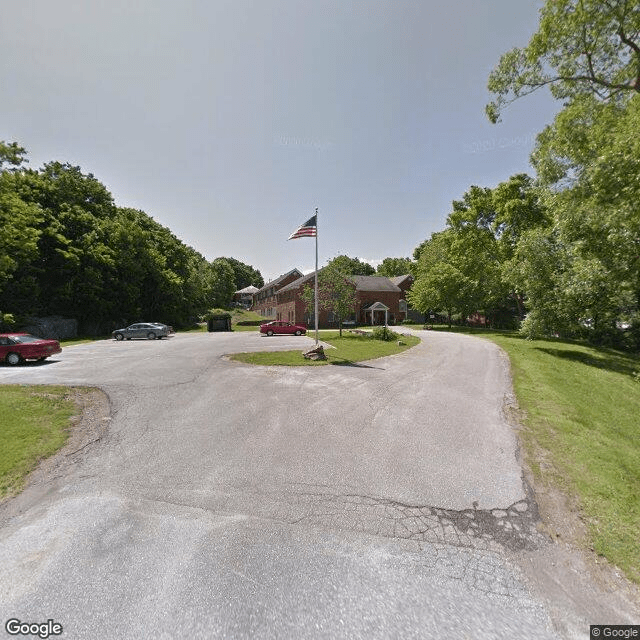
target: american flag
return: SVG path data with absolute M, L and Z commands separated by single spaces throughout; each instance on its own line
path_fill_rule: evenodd
M 288 240 L 306 237 L 316 237 L 317 233 L 317 214 L 313 216 L 303 224 L 295 231 L 291 234 Z

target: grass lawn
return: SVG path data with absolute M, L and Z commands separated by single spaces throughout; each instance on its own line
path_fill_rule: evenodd
M 494 341 L 508 353 L 511 363 L 515 390 L 520 408 L 525 412 L 522 437 L 528 463 L 537 480 L 557 487 L 567 495 L 575 498 L 589 532 L 589 546 L 622 569 L 629 578 L 640 584 L 640 358 L 631 354 L 559 340 L 526 340 L 513 333 L 478 329 L 464 331 Z
M 17 493 L 22 489 L 26 475 L 35 468 L 38 461 L 51 455 L 61 448 L 67 440 L 69 420 L 76 412 L 75 402 L 68 396 L 68 388 L 56 386 L 41 386 L 1 385 L 0 390 L 0 415 L 2 415 L 2 429 L 0 429 L 0 498 Z
M 207 327 L 206 323 L 198 323 L 198 324 L 186 329 L 178 329 L 175 333 L 192 333 L 205 332 L 207 331 Z
M 326 361 L 319 361 L 305 360 L 302 356 L 302 350 L 270 352 L 242 353 L 231 355 L 231 359 L 247 363 L 261 365 L 310 366 L 320 366 L 329 364 L 340 365 L 348 365 L 363 361 L 399 353 L 419 343 L 420 339 L 413 336 L 402 336 L 400 340 L 406 344 L 398 346 L 397 341 L 385 342 L 368 337 L 349 333 L 343 331 L 343 336 L 339 337 L 339 331 L 322 331 L 319 336 L 321 341 L 331 344 L 335 349 L 325 349 Z M 279 338 L 275 337 L 264 340 L 276 340 Z M 314 332 L 309 332 L 309 337 Z
M 250 326 L 238 324 L 240 322 L 246 322 L 250 321 L 263 323 L 271 320 L 274 318 L 266 318 L 255 312 L 240 308 L 236 308 L 231 311 L 232 317 L 232 331 L 259 331 L 259 325 Z
M 233 324 L 233 320 L 232 322 L 232 331 L 250 331 L 259 332 L 260 328 L 259 325 L 253 326 L 252 326 Z

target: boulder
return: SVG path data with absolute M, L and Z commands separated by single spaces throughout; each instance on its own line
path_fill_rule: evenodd
M 319 346 L 302 354 L 305 359 L 316 360 L 325 360 L 327 359 L 322 345 Z

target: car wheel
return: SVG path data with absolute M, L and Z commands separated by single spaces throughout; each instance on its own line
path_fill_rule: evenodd
M 47 356 L 43 356 L 36 359 L 40 362 L 42 362 L 46 360 Z
M 117 341 L 122 341 L 124 339 L 124 335 L 120 333 L 118 333 L 114 336 Z
M 6 361 L 7 361 L 9 365 L 14 366 L 19 364 L 22 360 L 21 356 L 18 353 L 12 352 L 6 356 Z
M 267 330 L 267 336 L 272 336 L 274 335 L 273 331 L 269 330 L 268 332 Z
M 301 331 L 300 330 L 296 330 L 295 333 L 296 336 L 300 336 L 301 335 Z
M 156 338 L 156 334 L 154 332 L 150 332 L 147 334 L 147 338 L 150 340 L 154 340 Z

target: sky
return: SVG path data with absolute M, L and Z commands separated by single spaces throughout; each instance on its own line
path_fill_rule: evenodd
M 452 204 L 472 185 L 492 187 L 519 172 L 533 173 L 528 161 L 536 136 L 562 106 L 541 91 L 511 105 L 498 125 L 489 124 L 483 109 L 491 97 L 486 87 L 488 76 L 506 50 L 526 45 L 537 28 L 540 0 L 274 0 L 19 0 L 0 0 L 0 139 L 25 146 L 32 169 L 54 160 L 74 164 L 103 182 L 119 205 L 143 210 L 208 259 L 231 256 L 258 269 L 267 281 L 296 267 L 307 273 L 316 264 L 313 239 L 286 240 L 318 208 L 319 265 L 342 253 L 377 265 L 383 258 L 411 256 L 415 247 L 444 225 Z

